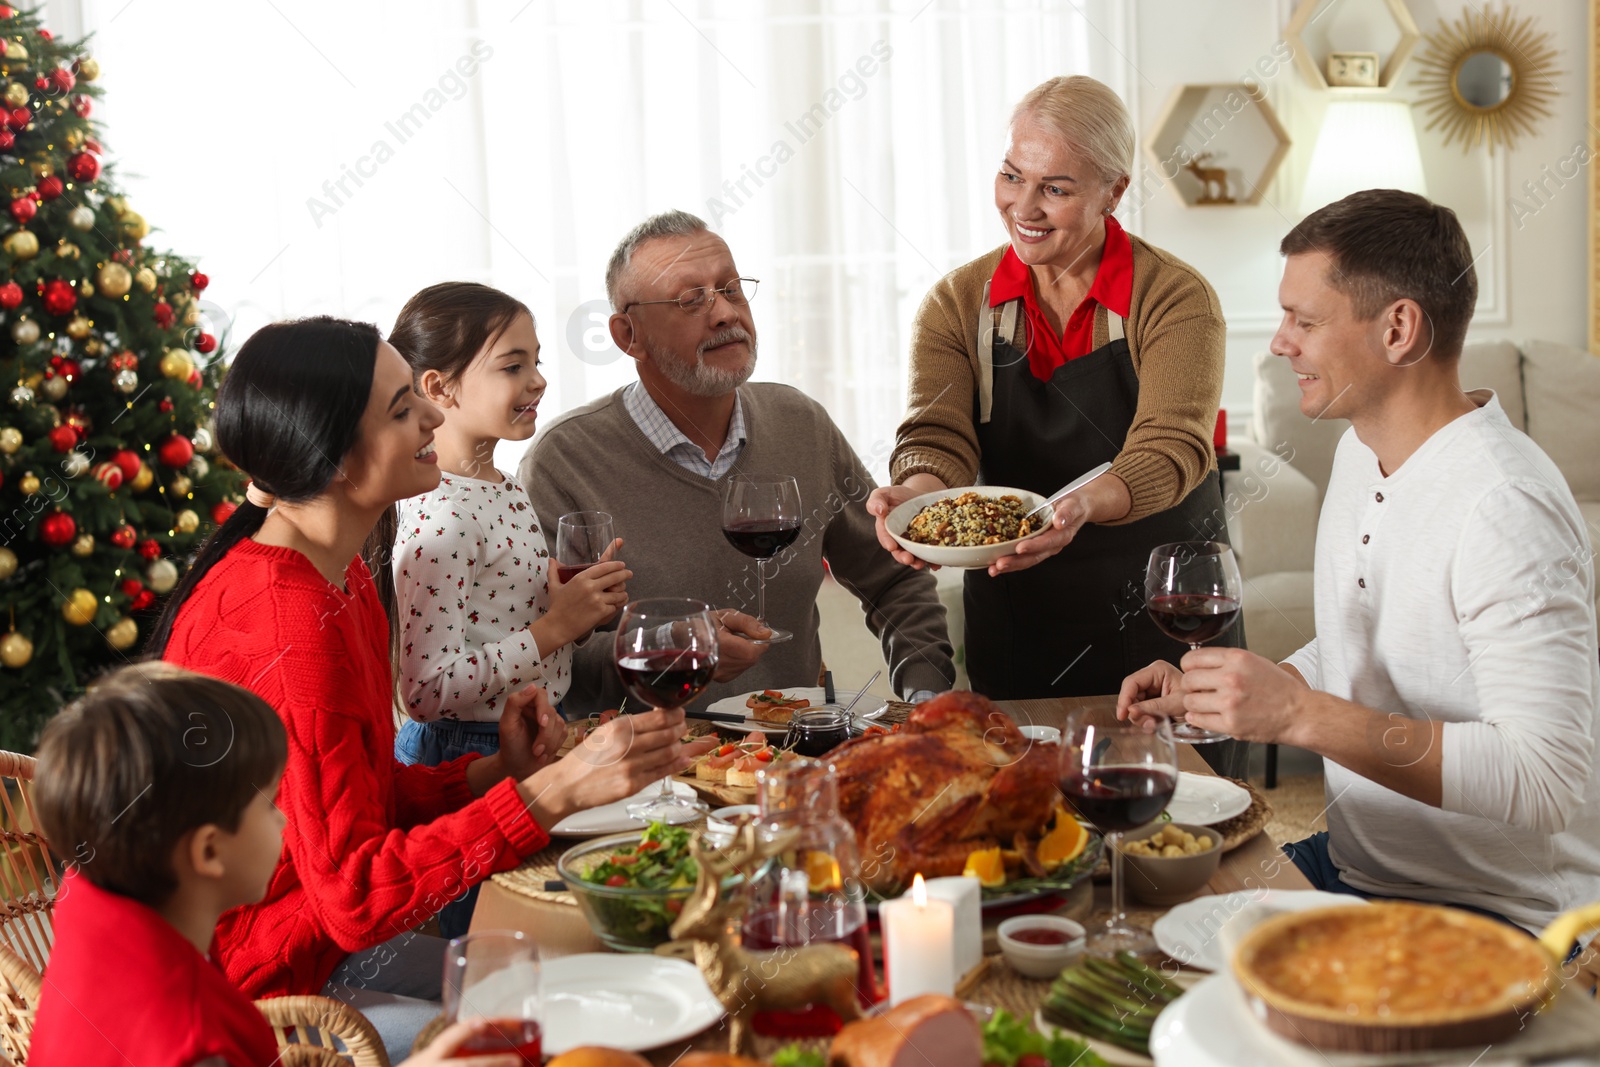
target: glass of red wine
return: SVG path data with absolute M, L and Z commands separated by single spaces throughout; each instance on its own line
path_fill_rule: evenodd
M 717 624 L 706 602 L 684 598 L 655 598 L 630 602 L 623 610 L 616 632 L 614 650 L 618 673 L 628 695 L 647 707 L 669 709 L 682 708 L 700 694 L 710 682 L 718 660 Z M 676 824 L 692 821 L 709 808 L 702 800 L 676 795 L 671 777 L 663 778 L 658 796 L 626 806 L 630 818 Z
M 443 982 L 443 1009 L 446 1022 L 484 1020 L 488 1024 L 464 1043 L 448 1058 L 457 1059 L 508 1053 L 519 1055 L 525 1064 L 540 1065 L 542 1052 L 540 967 L 537 947 L 532 938 L 518 931 L 484 931 L 449 941 L 445 955 Z
M 1118 721 L 1106 713 L 1085 709 L 1071 715 L 1060 745 L 1058 772 L 1059 788 L 1081 817 L 1106 836 L 1111 855 L 1113 900 L 1112 913 L 1105 927 L 1088 939 L 1086 950 L 1095 955 L 1110 957 L 1123 950 L 1141 954 L 1156 948 L 1151 934 L 1128 924 L 1125 913 L 1122 839 L 1125 833 L 1157 819 L 1170 801 L 1178 781 L 1176 749 L 1170 722 L 1160 718 L 1152 731 L 1139 723 Z
M 611 514 L 598 511 L 580 511 L 561 515 L 557 521 L 556 542 L 556 565 L 559 581 L 564 585 L 586 569 L 602 561 L 602 557 L 614 540 L 614 526 Z
M 773 633 L 769 638 L 754 643 L 776 643 L 792 639 L 792 632 L 772 627 L 765 618 L 765 562 L 797 540 L 802 525 L 799 488 L 793 476 L 767 477 L 733 475 L 725 482 L 722 506 L 722 529 L 729 543 L 740 552 L 756 560 L 757 578 L 757 619 Z
M 1145 586 L 1147 612 L 1159 629 L 1169 637 L 1188 644 L 1191 651 L 1221 635 L 1237 621 L 1241 610 L 1242 580 L 1231 547 L 1220 542 L 1198 541 L 1163 544 L 1152 550 L 1148 563 Z M 1180 719 L 1174 724 L 1173 737 L 1180 742 L 1195 744 L 1229 740 L 1229 735 L 1195 726 Z

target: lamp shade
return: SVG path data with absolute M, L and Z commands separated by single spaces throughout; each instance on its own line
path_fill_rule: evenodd
M 1312 156 L 1301 201 L 1301 214 L 1307 214 L 1357 191 L 1375 188 L 1392 188 L 1428 195 L 1411 109 L 1405 102 L 1334 100 L 1329 102 Z

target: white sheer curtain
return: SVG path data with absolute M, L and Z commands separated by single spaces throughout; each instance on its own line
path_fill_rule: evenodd
M 1111 0 L 972 3 L 948 0 L 607 0 L 585 3 L 321 3 L 259 0 L 225 5 L 185 0 L 79 0 L 103 65 L 109 147 L 140 211 L 166 232 L 153 238 L 205 259 L 216 302 L 235 318 L 234 343 L 271 318 L 321 312 L 371 319 L 387 329 L 405 298 L 424 284 L 450 278 L 479 279 L 517 294 L 536 312 L 550 380 L 546 418 L 633 380 L 632 364 L 603 341 L 603 269 L 615 241 L 645 215 L 674 206 L 700 214 L 728 239 L 742 272 L 763 280 L 755 307 L 761 354 L 757 378 L 791 383 L 824 403 L 879 477 L 903 406 L 907 332 L 915 307 L 938 276 L 1004 239 L 992 209 L 992 182 L 1009 105 L 1029 87 L 1056 73 L 1090 73 L 1120 88 L 1119 5 Z

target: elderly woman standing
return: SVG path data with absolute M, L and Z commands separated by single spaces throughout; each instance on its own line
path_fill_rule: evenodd
M 918 494 L 978 483 L 1013 486 L 1047 495 L 1104 461 L 1112 470 L 1056 505 L 1053 530 L 1026 542 L 984 572 L 967 572 L 964 591 L 968 671 L 974 689 L 997 699 L 1115 693 L 1125 675 L 1158 658 L 1176 661 L 1185 647 L 1158 632 L 1143 610 L 1143 577 L 1150 550 L 1161 542 L 1226 539 L 1212 438 L 1224 369 L 1224 321 L 1216 294 L 1197 271 L 1168 253 L 1126 233 L 1111 215 L 1128 186 L 1136 140 L 1124 102 L 1099 81 L 1080 76 L 1053 78 L 1029 92 L 1013 111 L 1004 157 L 995 180 L 995 201 L 1010 242 L 947 274 L 923 300 L 912 335 L 909 413 L 900 427 L 891 465 L 892 484 L 868 499 L 883 545 L 906 565 L 921 565 L 890 538 L 882 520 L 895 505 Z

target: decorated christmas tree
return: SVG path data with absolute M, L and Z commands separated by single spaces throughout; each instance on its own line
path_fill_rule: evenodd
M 56 42 L 34 13 L 0 6 L 0 209 L 8 216 L 0 246 L 0 675 L 0 747 L 29 752 L 44 721 L 104 669 L 136 657 L 143 637 L 196 547 L 239 499 L 242 477 L 213 452 L 209 423 L 221 364 L 218 338 L 208 333 L 200 296 L 208 282 L 191 261 L 148 245 L 149 226 L 112 183 L 92 109 L 100 95 L 98 63 L 77 43 Z

